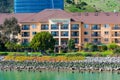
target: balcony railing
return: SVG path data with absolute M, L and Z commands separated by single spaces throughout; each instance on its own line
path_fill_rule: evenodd
M 120 30 L 120 27 L 114 27 L 111 29 L 116 30 Z
M 100 34 L 93 34 L 90 36 L 95 37 L 100 37 Z
M 68 36 L 68 34 L 61 34 L 61 36 Z
M 72 36 L 80 36 L 77 34 L 72 34 Z
M 101 44 L 101 41 L 92 41 L 93 44 Z
M 116 37 L 120 37 L 120 34 L 114 34 L 111 36 Z
M 120 43 L 120 41 L 115 41 L 115 43 Z
M 51 34 L 54 36 L 58 36 L 58 34 Z
M 99 27 L 97 28 L 92 28 L 92 30 L 100 30 L 102 28 Z
M 22 30 L 30 30 L 30 28 L 28 27 L 23 27 Z
M 31 35 L 27 34 L 22 34 L 22 37 L 29 37 Z
M 68 29 L 68 27 L 61 27 L 61 29 Z

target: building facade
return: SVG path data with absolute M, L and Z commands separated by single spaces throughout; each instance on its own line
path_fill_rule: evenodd
M 76 48 L 81 49 L 85 43 L 101 44 L 118 43 L 116 44 L 120 45 L 120 13 L 69 13 L 62 10 L 56 9 L 48 9 L 41 12 L 33 14 L 32 13 L 28 15 L 29 14 L 13 14 L 7 16 L 11 16 L 12 16 L 17 18 L 21 27 L 21 34 L 17 36 L 20 40 L 20 43 L 29 43 L 32 39 L 36 33 L 44 31 L 50 32 L 56 40 L 56 46 L 61 46 L 65 44 L 67 45 L 69 39 L 73 39 L 75 42 Z M 1 19 L 4 20 L 7 15 L 4 14 L 4 16 L 0 15 L 4 18 Z M 0 23 L 4 23 L 1 21 L 0 19 Z
M 17 13 L 34 13 L 39 12 L 45 9 L 54 9 L 52 8 L 57 9 L 64 9 L 64 0 L 14 0 L 14 12 Z

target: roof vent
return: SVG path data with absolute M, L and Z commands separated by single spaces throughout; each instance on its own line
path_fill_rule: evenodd
M 118 16 L 120 14 L 117 12 L 115 12 L 116 16 Z
M 107 15 L 105 16 L 110 16 L 110 14 L 108 13 L 104 13 Z
M 85 16 L 89 16 L 89 13 L 85 13 Z
M 95 16 L 98 16 L 99 13 L 97 12 L 95 12 Z

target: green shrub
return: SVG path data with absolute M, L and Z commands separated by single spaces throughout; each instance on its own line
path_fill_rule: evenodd
M 92 54 L 88 52 L 89 53 L 85 53 L 84 56 L 86 57 L 90 57 L 94 55 Z
M 6 52 L 2 52 L 1 54 L 0 52 L 0 56 L 7 56 L 9 54 Z
M 55 54 L 55 56 L 64 56 L 66 54 L 64 53 L 58 53 L 60 54 Z
M 115 48 L 113 51 L 113 53 L 118 54 L 120 55 L 120 46 L 119 48 Z
M 67 57 L 71 57 L 78 56 L 82 56 L 82 54 L 80 53 L 69 53 L 64 55 Z

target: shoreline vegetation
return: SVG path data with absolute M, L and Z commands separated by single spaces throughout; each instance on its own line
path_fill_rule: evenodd
M 35 60 L 27 60 L 19 61 L 15 60 L 17 61 L 10 59 L 12 60 L 7 60 L 7 59 L 5 60 L 6 57 L 1 57 L 3 60 L 0 61 L 0 70 L 3 71 L 11 71 L 16 70 L 21 72 L 22 71 L 35 71 L 33 72 L 37 71 L 41 72 L 45 70 L 50 70 L 65 71 L 80 71 L 78 72 L 88 71 L 92 72 L 97 71 L 101 72 L 104 71 L 110 71 L 114 72 L 114 71 L 119 73 L 120 75 L 120 57 L 89 57 L 81 58 L 81 60 L 72 60 L 66 61 L 68 60 L 61 60 L 63 59 L 57 61 L 55 60 L 51 60 L 52 58 L 50 59 L 46 58 L 49 60 L 44 60 L 38 61 L 34 59 Z M 59 58 L 60 59 L 60 55 Z

